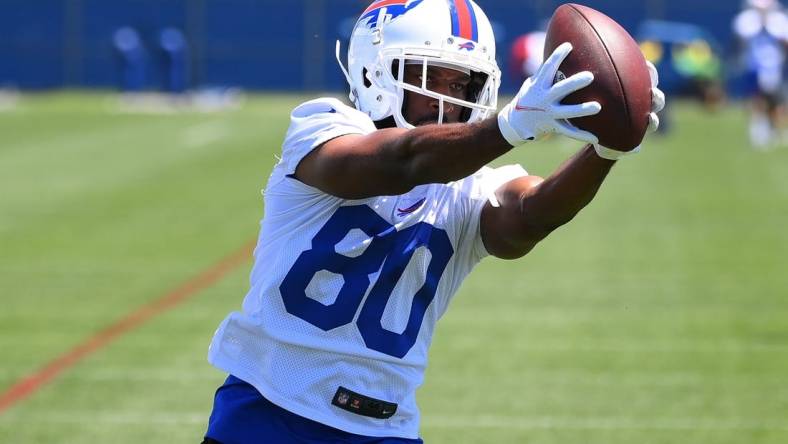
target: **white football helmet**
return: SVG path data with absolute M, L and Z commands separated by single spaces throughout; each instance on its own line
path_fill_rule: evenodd
M 350 99 L 360 111 L 366 112 L 374 122 L 393 116 L 398 127 L 413 128 L 403 115 L 402 111 L 406 90 L 437 99 L 439 106 L 438 123 L 443 122 L 444 104 L 449 103 L 463 107 L 462 121 L 469 122 L 477 121 L 495 113 L 500 82 L 500 72 L 495 59 L 496 48 L 492 26 L 481 8 L 471 0 L 376 0 L 362 13 L 353 30 L 348 51 L 348 67 L 346 71 L 339 58 L 339 41 L 336 48 L 336 56 L 350 86 Z M 427 89 L 427 66 L 448 67 L 472 75 L 467 100 L 458 99 Z M 404 66 L 416 63 L 422 65 L 421 86 L 408 84 L 404 80 Z

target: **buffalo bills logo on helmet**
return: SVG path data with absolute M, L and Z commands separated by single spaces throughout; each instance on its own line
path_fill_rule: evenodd
M 475 44 L 472 42 L 467 42 L 465 43 L 459 44 L 458 47 L 459 50 L 466 50 L 471 51 L 475 49 Z
M 359 19 L 358 23 L 363 24 L 370 28 L 376 28 L 395 19 L 420 4 L 424 0 L 376 0 L 364 11 Z

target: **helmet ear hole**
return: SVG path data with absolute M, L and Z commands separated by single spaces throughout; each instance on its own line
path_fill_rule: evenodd
M 399 59 L 392 60 L 391 71 L 393 78 L 398 81 L 404 80 L 399 78 L 399 63 L 400 63 Z
M 368 70 L 365 68 L 363 68 L 362 73 L 363 82 L 364 86 L 368 88 L 372 85 L 368 77 Z
M 476 71 L 471 71 L 471 80 L 468 86 L 468 93 L 466 99 L 471 102 L 477 102 L 485 85 L 486 85 L 488 79 L 488 75 L 484 73 Z
M 476 71 L 471 71 L 471 80 L 468 86 L 466 100 L 470 102 L 477 103 L 483 91 L 489 76 L 484 73 Z M 469 122 L 473 110 L 469 108 L 463 108 L 460 118 L 460 122 Z

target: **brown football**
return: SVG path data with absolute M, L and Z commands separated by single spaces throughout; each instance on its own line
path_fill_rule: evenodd
M 625 29 L 606 15 L 589 7 L 570 3 L 562 5 L 555 11 L 549 23 L 545 44 L 544 54 L 546 59 L 562 42 L 571 42 L 573 50 L 560 66 L 560 72 L 567 77 L 582 71 L 591 71 L 595 76 L 592 84 L 566 97 L 561 103 L 575 104 L 591 101 L 598 101 L 603 110 L 597 115 L 570 120 L 575 126 L 594 133 L 602 146 L 627 152 L 640 144 L 648 127 L 648 116 L 651 105 L 651 86 L 645 59 L 638 45 Z

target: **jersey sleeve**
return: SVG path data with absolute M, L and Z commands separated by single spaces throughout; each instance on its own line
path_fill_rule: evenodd
M 282 148 L 282 156 L 278 168 L 283 175 L 293 174 L 300 161 L 310 152 L 324 143 L 335 138 L 349 134 L 368 134 L 376 130 L 374 123 L 367 115 L 332 98 L 320 98 L 301 104 L 292 111 L 290 123 Z
M 528 174 L 522 166 L 514 164 L 496 168 L 484 167 L 475 174 L 456 183 L 456 187 L 463 197 L 466 219 L 461 243 L 469 248 L 463 248 L 465 260 L 470 264 L 474 264 L 489 255 L 482 241 L 480 229 L 480 219 L 482 210 L 488 201 L 493 205 L 498 205 L 495 195 L 495 191 L 506 183 L 519 177 L 527 176 Z

